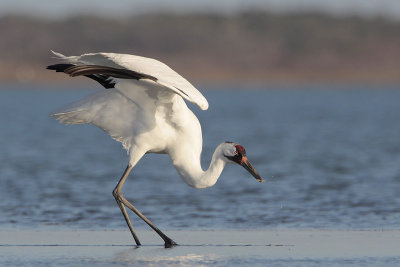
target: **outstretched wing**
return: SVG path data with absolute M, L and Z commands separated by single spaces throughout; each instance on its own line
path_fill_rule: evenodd
M 204 110 L 208 109 L 208 103 L 204 96 L 191 84 L 187 80 L 163 63 L 154 59 L 132 55 L 125 54 L 105 53 L 92 53 L 79 56 L 73 56 L 67 57 L 59 53 L 52 51 L 55 56 L 68 64 L 58 64 L 47 67 L 51 69 L 64 72 L 72 76 L 84 75 L 97 81 L 106 88 L 111 88 L 115 86 L 115 81 L 109 78 L 133 79 L 140 80 L 144 79 L 153 81 L 179 95 L 188 101 L 197 105 L 200 109 Z

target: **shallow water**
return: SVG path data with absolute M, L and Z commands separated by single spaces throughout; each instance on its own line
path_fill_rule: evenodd
M 215 186 L 205 190 L 197 190 L 184 185 L 166 155 L 146 155 L 135 168 L 124 188 L 124 194 L 161 229 L 210 229 L 317 228 L 350 229 L 368 228 L 399 229 L 400 212 L 400 90 L 393 88 L 373 90 L 323 88 L 282 90 L 203 90 L 210 103 L 210 110 L 202 112 L 193 107 L 202 124 L 204 141 L 203 166 L 207 166 L 213 150 L 220 142 L 228 140 L 238 142 L 246 148 L 249 159 L 267 182 L 260 184 L 239 166 L 228 166 Z M 49 88 L 38 90 L 11 89 L 4 86 L 0 93 L 0 229 L 20 228 L 35 229 L 48 229 L 54 227 L 88 229 L 105 229 L 126 228 L 125 223 L 111 193 L 127 164 L 127 157 L 120 145 L 97 128 L 87 125 L 64 126 L 47 115 L 59 107 L 85 96 L 94 90 L 53 90 Z M 132 215 L 133 223 L 136 227 L 145 228 L 145 224 Z
M 179 240 L 180 245 L 170 249 L 164 249 L 160 239 L 151 231 L 141 230 L 140 235 L 143 241 L 144 245 L 140 247 L 133 246 L 131 237 L 124 231 L 87 231 L 83 230 L 41 231 L 32 230 L 14 231 L 0 231 L 0 266 L 58 266 L 62 265 L 69 266 L 93 265 L 98 266 L 251 266 L 267 266 L 271 264 L 277 266 L 398 266 L 400 259 L 398 251 L 400 235 L 400 230 L 356 230 L 274 230 L 208 230 L 190 230 L 168 231 L 167 234 Z

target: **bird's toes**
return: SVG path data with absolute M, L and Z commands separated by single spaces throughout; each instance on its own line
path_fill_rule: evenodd
M 171 248 L 178 245 L 176 242 L 171 239 L 167 239 L 169 240 L 165 240 L 165 248 Z

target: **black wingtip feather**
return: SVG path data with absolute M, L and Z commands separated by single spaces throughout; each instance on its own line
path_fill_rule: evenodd
M 89 74 L 87 75 L 83 75 L 94 80 L 101 84 L 104 88 L 108 89 L 110 88 L 114 88 L 115 84 L 116 83 L 112 81 L 109 76 L 98 74 L 99 75 L 93 74 Z M 77 65 L 71 64 L 53 64 L 55 65 L 50 65 L 46 67 L 46 69 L 53 70 L 57 72 L 63 72 L 72 76 L 69 72 L 68 70 L 76 66 Z
M 56 65 L 52 65 L 46 66 L 48 67 L 45 69 L 54 70 L 57 72 L 64 72 L 64 70 L 73 66 L 75 65 L 71 64 L 54 64 Z
M 111 77 L 125 79 L 134 79 L 139 80 L 144 79 L 148 79 L 154 81 L 158 80 L 153 76 L 137 72 L 131 70 L 114 68 L 105 66 L 91 65 L 85 65 L 63 64 L 55 64 L 47 67 L 47 69 L 54 70 L 57 72 L 64 72 L 72 77 L 79 76 L 85 76 L 94 80 L 98 82 L 107 89 L 110 88 L 114 88 L 115 84 L 116 84 Z

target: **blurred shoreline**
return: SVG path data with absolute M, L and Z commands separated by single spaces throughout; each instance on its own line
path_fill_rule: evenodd
M 252 85 L 265 84 L 289 85 L 302 84 L 400 84 L 400 22 L 378 17 L 372 18 L 352 16 L 337 16 L 314 13 L 299 13 L 277 14 L 253 11 L 234 14 L 142 14 L 121 18 L 106 18 L 82 15 L 56 20 L 17 15 L 7 15 L 0 17 L 0 34 L 7 37 L 0 42 L 0 83 L 42 84 L 71 83 L 71 79 L 82 84 L 82 79 L 74 79 L 46 70 L 46 66 L 54 63 L 50 49 L 69 55 L 77 55 L 90 52 L 110 52 L 136 54 L 157 59 L 167 64 L 194 84 L 248 84 Z

